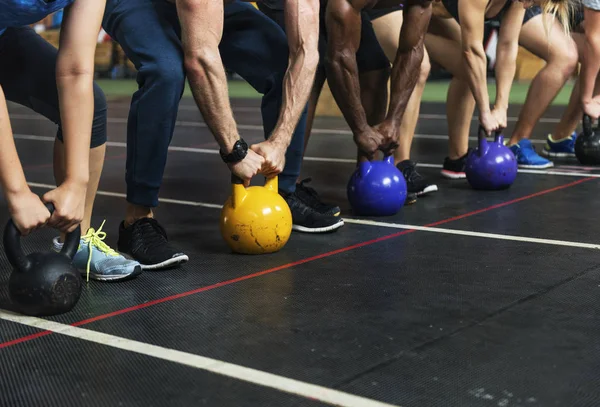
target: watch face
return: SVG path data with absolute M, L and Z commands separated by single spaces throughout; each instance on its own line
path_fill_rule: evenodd
M 222 159 L 226 162 L 238 162 L 242 160 L 246 156 L 248 147 L 244 140 L 240 138 L 234 145 L 232 151 L 228 154 L 224 154 L 221 152 Z

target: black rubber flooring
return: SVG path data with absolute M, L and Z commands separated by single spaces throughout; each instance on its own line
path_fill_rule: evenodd
M 339 204 L 348 223 L 334 234 L 316 235 L 295 232 L 284 250 L 268 256 L 233 256 L 221 238 L 218 227 L 219 208 L 230 193 L 229 174 L 216 152 L 217 146 L 190 99 L 182 102 L 156 216 L 166 228 L 170 239 L 190 255 L 190 262 L 174 270 L 144 273 L 136 279 L 116 284 L 93 282 L 87 284 L 78 306 L 68 314 L 39 321 L 26 318 L 16 321 L 5 291 L 11 267 L 1 252 L 0 309 L 0 406 L 214 406 L 372 406 L 375 401 L 398 406 L 597 406 L 600 398 L 598 304 L 600 260 L 597 244 L 598 170 L 579 166 L 574 160 L 555 161 L 556 167 L 547 171 L 522 171 L 509 191 L 474 192 L 464 180 L 448 181 L 438 175 L 447 150 L 444 104 L 423 104 L 412 157 L 420 164 L 420 171 L 439 186 L 439 191 L 419 199 L 393 217 L 361 219 L 353 218 L 346 200 L 346 184 L 352 172 L 355 147 L 342 118 L 318 118 L 302 172 L 325 200 Z M 96 228 L 105 219 L 106 242 L 115 248 L 119 221 L 123 218 L 126 123 L 128 98 L 111 101 L 109 113 L 109 146 L 93 219 Z M 54 183 L 51 167 L 54 125 L 23 107 L 9 106 L 18 149 L 34 192 L 42 194 Z M 258 100 L 233 100 L 241 133 L 250 143 L 263 138 Z M 533 139 L 539 150 L 562 109 L 553 107 L 539 124 Z M 23 240 L 25 252 L 48 249 L 54 230 L 43 230 Z M 86 336 L 89 331 L 127 343 L 145 343 L 149 352 L 128 350 Z M 211 369 L 223 362 L 252 371 L 237 376 L 221 375 Z M 168 360 L 161 355 L 173 351 L 184 352 L 192 364 Z M 299 391 L 292 390 L 276 378 L 299 380 Z M 6 201 L 1 200 L 0 225 L 7 221 Z M 329 400 L 309 385 L 321 386 L 334 395 Z M 213 359 L 213 365 L 193 364 L 196 356 Z M 517 117 L 519 107 L 510 107 L 509 116 Z M 277 375 L 266 380 L 256 371 Z M 363 399 L 344 399 L 344 395 L 356 395 Z

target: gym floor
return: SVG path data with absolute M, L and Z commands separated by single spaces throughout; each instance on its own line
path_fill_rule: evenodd
M 473 191 L 465 180 L 445 180 L 439 173 L 448 148 L 444 104 L 423 103 L 413 153 L 421 172 L 438 185 L 439 191 L 420 198 L 392 218 L 353 218 L 346 197 L 346 184 L 354 168 L 355 146 L 342 118 L 318 118 L 302 172 L 324 200 L 341 205 L 346 225 L 333 234 L 294 234 L 281 252 L 262 256 L 232 255 L 219 234 L 219 209 L 230 193 L 229 173 L 217 154 L 217 146 L 190 97 L 182 102 L 156 215 L 167 230 L 170 239 L 190 255 L 190 261 L 179 269 L 144 273 L 136 279 L 120 283 L 88 282 L 76 308 L 68 314 L 40 320 L 11 313 L 6 290 L 10 267 L 2 251 L 0 284 L 0 406 L 317 406 L 593 406 L 600 397 L 599 303 L 600 254 L 597 240 L 598 170 L 579 166 L 575 160 L 556 161 L 556 167 L 546 171 L 521 170 L 509 191 Z M 118 226 L 124 214 L 126 122 L 129 98 L 111 100 L 109 114 L 109 145 L 92 224 L 97 228 L 105 220 L 106 242 L 116 248 Z M 52 153 L 55 125 L 24 107 L 9 106 L 17 145 L 32 189 L 41 195 L 53 186 Z M 251 143 L 262 139 L 260 100 L 236 99 L 232 101 L 242 135 Z M 56 231 L 47 228 L 23 239 L 24 251 L 47 250 Z M 553 106 L 537 127 L 534 137 L 538 151 L 563 108 Z M 8 210 L 1 200 L 0 225 L 6 224 Z M 519 106 L 509 109 L 511 132 Z M 476 136 L 476 118 L 471 133 Z

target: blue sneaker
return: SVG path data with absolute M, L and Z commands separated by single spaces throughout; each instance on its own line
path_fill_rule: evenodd
M 574 147 L 577 136 L 577 132 L 573 132 L 569 137 L 556 141 L 553 139 L 551 133 L 547 137 L 547 141 L 542 152 L 543 155 L 547 157 L 559 158 L 560 157 L 576 157 Z
M 101 231 L 104 221 L 97 231 L 92 228 L 88 230 L 87 234 L 81 237 L 78 250 L 74 257 L 73 262 L 74 266 L 85 274 L 88 282 L 90 277 L 95 280 L 102 281 L 114 281 L 132 278 L 142 273 L 141 265 L 137 261 L 128 259 L 108 246 L 102 241 L 106 238 L 106 233 Z M 59 237 L 53 238 L 53 250 L 60 251 L 64 243 L 59 242 Z
M 516 144 L 508 146 L 515 155 L 519 168 L 546 169 L 544 168 L 554 167 L 552 162 L 538 155 L 529 139 L 523 139 Z

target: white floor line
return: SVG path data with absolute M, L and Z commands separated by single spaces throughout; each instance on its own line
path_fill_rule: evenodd
M 318 134 L 339 135 L 346 136 L 350 136 L 352 135 L 351 131 L 343 129 L 324 129 L 314 128 L 311 133 Z M 49 121 L 45 117 L 35 114 L 11 114 L 9 118 L 17 120 L 28 120 Z M 426 139 L 447 141 L 449 136 L 441 134 L 415 134 L 414 139 Z M 192 121 L 176 121 L 176 126 L 185 127 L 193 127 L 206 128 L 207 126 L 204 122 Z M 262 125 L 250 125 L 238 124 L 237 128 L 241 130 L 247 130 L 262 131 L 264 130 Z M 127 118 L 109 118 L 106 122 L 114 124 L 127 124 Z M 534 139 L 530 141 L 535 144 L 545 144 L 545 140 L 540 140 Z M 476 141 L 478 137 L 470 137 L 469 140 Z
M 254 369 L 210 358 L 129 339 L 33 317 L 24 316 L 0 309 L 0 319 L 44 330 L 94 343 L 140 354 L 210 372 L 246 382 L 311 399 L 315 399 L 335 406 L 356 407 L 393 407 L 391 405 L 351 394 Z
M 578 177 L 589 177 L 600 178 L 600 174 L 593 174 L 578 172 L 573 172 L 550 170 L 519 169 L 518 172 L 525 173 L 543 175 L 552 175 Z M 174 151 L 218 155 L 218 149 L 195 148 L 193 147 L 168 146 L 169 151 Z M 320 157 L 307 156 L 303 160 L 308 161 L 330 163 L 344 163 L 353 164 L 357 161 L 353 159 Z M 43 136 L 19 134 L 15 134 L 14 139 L 49 142 L 54 142 L 55 138 L 48 136 Z M 442 168 L 443 164 L 419 163 L 416 166 L 424 168 Z M 126 143 L 122 142 L 113 142 L 109 141 L 106 146 L 113 147 L 126 148 Z
M 346 223 L 375 226 L 399 229 L 405 229 L 421 231 L 465 236 L 514 241 L 534 243 L 592 249 L 600 250 L 600 244 L 595 244 L 549 239 L 533 238 L 529 237 L 509 235 L 489 233 L 469 231 L 434 227 L 420 226 L 382 222 L 343 217 Z
M 357 224 L 371 226 L 375 226 L 399 229 L 411 229 L 420 231 L 440 233 L 459 235 L 492 239 L 508 240 L 526 242 L 554 245 L 575 247 L 593 249 L 600 249 L 600 244 L 596 244 L 547 239 L 536 238 L 489 233 L 451 229 L 393 223 L 344 217 L 344 222 L 351 224 Z M 221 209 L 223 205 L 191 201 L 163 198 L 159 198 L 159 202 L 180 205 Z M 97 194 L 103 196 L 107 196 L 125 198 L 126 194 L 99 190 Z M 32 187 L 47 189 L 52 189 L 56 186 L 50 184 L 27 182 Z

